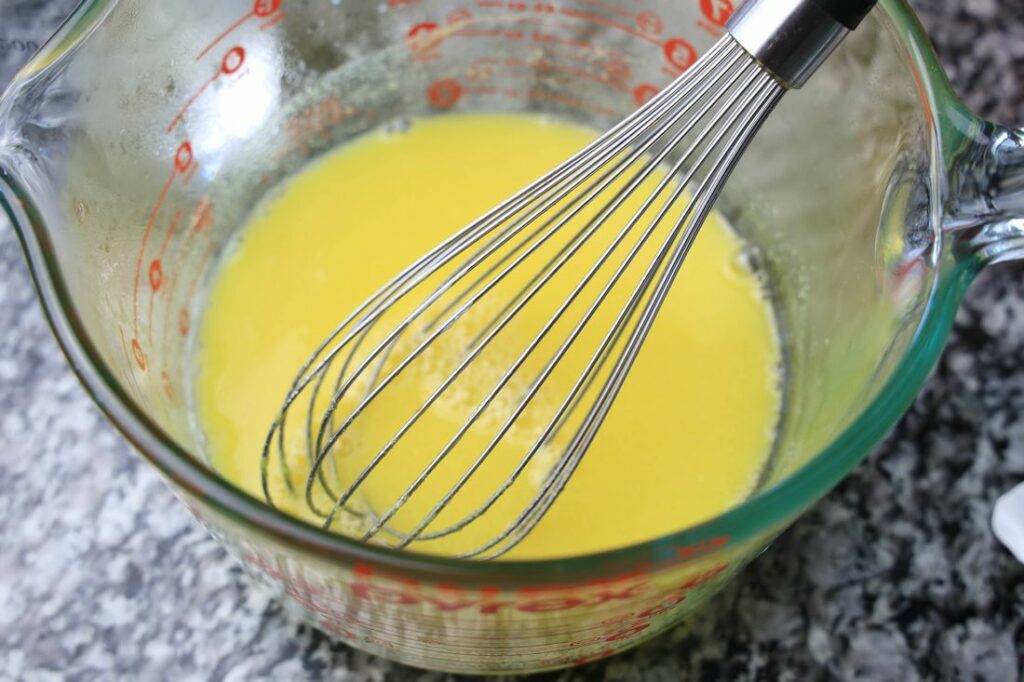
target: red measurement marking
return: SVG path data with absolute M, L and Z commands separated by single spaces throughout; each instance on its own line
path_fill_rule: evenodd
M 472 20 L 473 14 L 471 10 L 464 8 L 456 10 L 449 13 L 446 18 L 446 22 L 450 25 L 454 25 Z
M 174 399 L 175 395 L 171 379 L 167 371 L 163 371 L 161 375 L 164 391 L 168 398 L 172 400 Z
M 498 28 L 492 29 L 484 29 L 465 27 L 451 33 L 447 37 L 502 39 L 513 41 L 523 41 L 526 37 L 525 31 L 507 30 Z M 522 23 L 526 23 L 525 19 Z
M 158 197 L 145 228 L 141 246 L 138 254 L 134 278 L 133 293 L 133 304 L 134 334 L 137 340 L 139 333 L 139 289 L 144 255 L 156 220 L 173 184 L 176 177 L 192 163 L 193 155 L 191 144 L 186 141 L 181 144 L 176 151 L 173 168 Z
M 389 9 L 395 9 L 403 7 L 411 6 L 417 4 L 418 0 L 388 0 L 388 5 Z
M 441 109 L 449 109 L 456 105 L 460 100 L 463 94 L 463 89 L 461 84 L 457 80 L 451 79 L 442 79 L 435 82 L 429 86 L 426 93 L 428 101 L 435 107 Z
M 650 35 L 657 36 L 662 34 L 664 30 L 664 23 L 662 19 L 659 15 L 652 12 L 643 12 L 637 16 L 637 25 L 641 30 Z
M 283 0 L 255 0 L 252 10 L 240 18 L 221 33 L 205 48 L 197 56 L 195 61 L 200 61 L 208 54 L 224 39 L 252 18 L 271 19 L 260 27 L 264 30 L 278 23 L 285 18 L 284 12 L 279 12 Z
M 200 61 L 208 54 L 224 39 L 251 18 L 256 15 L 253 10 L 239 19 L 219 35 L 203 50 L 199 54 L 196 58 L 196 61 Z
M 222 60 L 221 69 L 221 73 L 228 75 L 235 73 L 244 64 L 246 55 L 245 49 L 239 45 L 229 50 Z
M 253 14 L 258 17 L 263 18 L 269 17 L 275 14 L 280 8 L 283 0 L 256 0 L 254 3 Z
M 415 53 L 424 53 L 429 52 L 439 47 L 443 41 L 443 37 L 439 31 L 439 25 L 434 22 L 427 21 L 412 26 L 407 33 L 406 38 L 409 49 Z
M 474 69 L 470 69 L 470 79 L 476 81 L 485 81 L 493 78 L 495 67 L 506 73 L 517 70 L 526 70 L 532 72 L 551 72 L 568 75 L 574 78 L 590 80 L 624 92 L 628 91 L 628 85 L 624 82 L 628 79 L 628 65 L 624 65 L 627 73 L 619 73 L 610 63 L 602 73 L 596 73 L 550 61 L 540 60 L 528 64 L 517 58 L 505 57 L 481 57 L 473 61 Z M 463 93 L 480 94 L 492 94 L 498 91 L 494 88 L 464 88 Z M 566 59 L 574 58 L 567 54 Z M 584 59 L 587 64 L 592 63 Z
M 280 12 L 268 21 L 264 23 L 260 26 L 260 30 L 263 31 L 269 30 L 284 20 L 287 16 L 285 12 Z
M 176 171 L 179 173 L 185 172 L 190 166 L 194 158 L 192 147 L 190 141 L 185 141 L 180 145 L 176 151 L 174 163 Z
M 359 111 L 354 107 L 343 102 L 336 96 L 332 96 L 322 101 L 312 105 L 289 117 L 285 124 L 288 143 L 282 150 L 282 154 L 295 149 L 307 154 L 313 141 L 319 139 L 326 141 L 332 128 L 336 125 L 357 115 Z
M 163 268 L 163 261 L 170 242 L 176 232 L 182 216 L 182 210 L 178 209 L 175 213 L 168 228 L 161 246 L 158 258 L 151 263 L 150 270 L 150 283 L 152 292 L 149 298 L 147 321 L 147 331 L 149 339 L 154 338 L 152 333 L 155 300 L 160 291 L 164 289 L 165 275 Z
M 164 240 L 161 245 L 160 254 L 160 259 L 164 256 L 171 240 L 176 232 L 179 223 L 182 216 L 182 210 L 178 209 L 173 216 L 170 224 L 165 236 Z
M 732 15 L 734 8 L 733 3 L 729 0 L 700 0 L 700 8 L 703 15 L 711 24 L 721 28 L 725 26 Z
M 141 388 L 138 383 L 134 372 L 131 368 L 131 364 L 136 361 L 133 353 L 129 348 L 129 346 L 124 329 L 119 327 L 118 329 L 120 336 L 121 343 L 124 354 L 129 363 L 126 373 L 127 381 L 134 390 L 137 395 L 141 395 Z
M 172 133 L 177 126 L 184 120 L 184 116 L 193 105 L 215 81 L 223 75 L 230 75 L 235 73 L 245 64 L 246 52 L 241 46 L 236 46 L 227 52 L 223 58 L 220 67 L 213 77 L 203 84 L 200 88 L 184 105 L 171 122 L 167 130 L 168 134 Z
M 149 271 L 149 279 L 151 288 L 154 293 L 159 291 L 164 279 L 161 260 L 157 259 L 152 262 Z
M 658 39 L 645 33 L 634 27 L 588 12 L 570 8 L 562 8 L 558 12 L 565 16 L 585 21 L 610 28 L 617 29 L 655 44 L 661 44 Z
M 604 75 L 600 74 L 596 74 L 583 70 L 561 65 L 551 62 L 535 62 L 534 69 L 540 71 L 548 71 L 566 74 L 574 78 L 593 81 L 613 88 L 624 92 L 627 88 L 623 83 L 615 81 Z
M 652 98 L 658 94 L 659 88 L 652 84 L 645 83 L 639 85 L 634 88 L 633 93 L 634 100 L 638 107 L 644 105 L 649 102 Z
M 537 30 L 532 33 L 532 41 L 540 43 L 550 43 L 568 46 L 580 51 L 593 53 L 601 55 L 608 55 L 623 60 L 628 60 L 628 57 L 622 52 L 612 48 L 602 47 L 598 48 L 585 42 L 551 34 Z
M 664 55 L 669 64 L 673 67 L 681 71 L 685 71 L 697 61 L 698 55 L 696 48 L 686 40 L 680 37 L 676 37 L 668 40 L 664 43 L 663 48 Z
M 168 291 L 163 322 L 163 333 L 162 344 L 163 354 L 165 357 L 169 338 L 171 313 L 175 306 L 178 277 L 182 270 L 186 256 L 191 252 L 193 242 L 198 234 L 203 233 L 206 228 L 213 224 L 213 205 L 211 201 L 205 198 L 197 203 L 193 213 L 193 222 L 186 237 L 180 240 L 170 258 L 173 263 L 170 276 L 166 287 Z M 186 328 L 182 335 L 188 334 Z M 179 331 L 181 327 L 179 322 Z
M 719 536 L 713 538 L 680 548 L 677 553 L 678 556 L 688 559 L 708 554 L 729 544 L 730 539 L 729 536 Z
M 253 4 L 253 14 L 261 18 L 265 18 L 268 16 L 281 9 L 281 0 L 257 0 Z
M 193 178 L 196 174 L 200 166 L 199 162 L 194 162 L 184 176 L 183 181 L 183 186 L 187 187 L 191 182 Z
M 171 122 L 167 129 L 168 134 L 172 133 L 178 124 L 182 122 L 187 111 L 195 102 L 216 80 L 220 75 L 220 71 L 205 83 L 201 87 L 185 104 Z
M 146 358 L 138 338 L 133 338 L 131 342 L 131 347 L 133 356 L 139 368 L 144 371 L 146 370 L 147 364 Z
M 190 313 L 188 309 L 181 309 L 179 316 L 179 332 L 182 337 L 187 336 L 190 330 Z

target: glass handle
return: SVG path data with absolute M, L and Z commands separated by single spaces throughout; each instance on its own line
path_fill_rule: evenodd
M 1024 259 L 1024 129 L 1012 129 L 988 122 L 979 122 L 978 127 L 971 132 L 970 140 L 960 152 L 953 155 L 948 174 L 947 230 L 955 230 L 970 253 L 985 263 Z

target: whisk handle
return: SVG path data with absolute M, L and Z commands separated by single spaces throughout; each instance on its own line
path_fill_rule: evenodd
M 748 0 L 734 13 L 727 26 L 729 33 L 746 51 L 788 88 L 798 88 L 803 85 L 840 43 L 860 22 L 874 4 L 875 0 Z
M 849 30 L 855 30 L 875 5 L 878 0 L 814 0 L 822 9 Z

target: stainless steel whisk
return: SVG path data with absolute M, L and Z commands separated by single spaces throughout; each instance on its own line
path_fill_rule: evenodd
M 787 90 L 801 86 L 873 6 L 874 0 L 750 0 L 733 15 L 726 34 L 707 54 L 651 101 L 573 157 L 464 228 L 407 267 L 340 323 L 302 367 L 268 434 L 262 457 L 263 488 L 268 503 L 275 503 L 269 479 L 275 462 L 290 489 L 295 467 L 303 465 L 305 503 L 331 529 L 343 509 L 363 517 L 363 539 L 377 538 L 400 548 L 456 535 L 487 514 L 537 460 L 540 451 L 553 446 L 557 453 L 528 502 L 495 535 L 462 551 L 463 558 L 494 559 L 516 547 L 539 523 L 566 486 L 612 406 L 701 227 L 741 154 Z M 409 484 L 386 509 L 362 509 L 355 503 L 362 487 L 444 397 L 484 357 L 506 343 L 502 334 L 514 324 L 533 324 L 536 331 L 475 405 L 469 402 L 451 437 L 425 467 L 411 467 Z M 343 477 L 337 472 L 343 441 L 403 377 L 425 371 L 422 366 L 453 329 L 474 319 L 486 320 L 457 342 L 461 354 L 425 398 L 356 473 Z M 513 397 L 486 445 L 436 502 L 404 532 L 392 527 L 396 516 L 473 429 L 483 429 L 481 417 L 501 399 Z M 502 484 L 457 520 L 439 523 L 441 516 L 530 410 L 545 415 Z M 565 395 L 548 406 L 537 398 L 554 373 L 567 370 L 570 350 L 585 359 Z M 600 331 L 590 353 L 579 353 L 595 319 L 610 313 L 615 321 Z M 304 405 L 298 448 L 287 434 L 289 412 Z M 558 302 L 548 315 L 526 314 L 543 298 Z M 587 256 L 579 278 L 565 264 Z M 583 310 L 574 323 L 569 312 Z

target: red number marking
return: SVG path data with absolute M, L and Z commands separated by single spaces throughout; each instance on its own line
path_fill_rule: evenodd
M 675 37 L 666 41 L 663 46 L 663 51 L 666 59 L 671 66 L 681 71 L 685 71 L 696 62 L 698 55 L 696 50 L 691 43 L 684 39 L 679 37 Z
M 427 100 L 435 107 L 441 109 L 448 109 L 456 105 L 460 100 L 463 94 L 463 89 L 461 85 L 457 80 L 451 79 L 441 79 L 430 85 L 427 90 Z
M 725 27 L 734 10 L 733 3 L 729 0 L 700 0 L 700 7 L 703 15 L 710 23 L 718 27 Z
M 659 92 L 659 88 L 652 84 L 648 83 L 638 85 L 634 88 L 633 93 L 634 100 L 638 107 L 642 106 L 651 100 Z
M 244 64 L 246 55 L 244 48 L 239 45 L 229 50 L 222 60 L 221 71 L 224 75 L 229 75 L 236 72 Z
M 284 19 L 285 13 L 279 11 L 283 0 L 255 0 L 252 10 L 232 24 L 220 34 L 205 48 L 196 56 L 196 61 L 200 61 L 208 54 L 224 39 L 252 18 L 271 19 L 260 28 L 265 30 Z
M 133 338 L 131 342 L 132 353 L 138 366 L 141 370 L 145 371 L 147 367 L 147 361 L 140 342 L 139 342 L 138 338 Z
M 256 0 L 254 4 L 253 13 L 256 16 L 262 18 L 267 18 L 274 14 L 280 9 L 283 0 Z
M 637 16 L 637 23 L 640 30 L 647 34 L 656 36 L 661 34 L 664 30 L 664 22 L 660 16 L 652 12 L 643 12 Z
M 407 42 L 410 49 L 415 52 L 425 52 L 431 50 L 440 46 L 443 41 L 442 35 L 438 32 L 439 26 L 434 22 L 427 21 L 415 25 L 407 32 Z
M 186 257 L 192 250 L 192 246 L 197 234 L 201 234 L 206 228 L 213 224 L 213 203 L 208 199 L 204 198 L 197 203 L 193 213 L 192 224 L 188 231 L 187 236 L 180 240 L 171 256 L 172 266 L 166 287 L 168 291 L 163 323 L 163 337 L 162 341 L 163 353 L 165 357 L 169 338 L 171 313 L 175 306 L 178 277 L 182 270 Z M 185 325 L 182 335 L 187 335 L 189 326 Z M 182 330 L 181 318 L 179 317 L 178 331 Z
M 154 293 L 158 292 L 163 284 L 164 276 L 160 259 L 152 261 L 149 271 L 149 279 L 151 288 Z
M 130 389 L 134 391 L 136 396 L 142 396 L 142 391 L 131 365 L 136 363 L 134 353 L 129 346 L 124 329 L 120 327 L 118 328 L 123 352 L 129 363 L 124 374 Z
M 155 299 L 159 291 L 163 290 L 165 281 L 169 281 L 163 269 L 163 260 L 171 240 L 176 232 L 182 215 L 182 210 L 178 209 L 175 213 L 168 228 L 161 246 L 158 258 L 150 265 L 150 283 L 152 292 L 149 298 L 147 321 L 147 328 L 149 339 L 153 336 L 152 331 Z M 196 164 L 192 164 L 193 171 Z M 186 175 L 186 179 L 190 176 Z
M 246 51 L 240 46 L 236 46 L 227 52 L 223 58 L 220 67 L 213 77 L 206 81 L 194 95 L 188 100 L 170 123 L 167 130 L 168 134 L 172 133 L 177 126 L 183 121 L 187 112 L 204 93 L 220 76 L 234 74 L 245 64 Z
M 178 324 L 178 330 L 181 336 L 183 337 L 187 336 L 190 330 L 190 314 L 188 310 L 183 308 L 179 313 Z
M 173 387 L 172 382 L 169 375 L 167 371 L 163 371 L 161 375 L 164 391 L 169 399 L 173 400 L 175 396 Z
M 155 222 L 167 197 L 176 177 L 192 163 L 193 155 L 191 144 L 186 141 L 179 146 L 176 152 L 174 160 L 174 166 L 157 199 L 147 223 L 138 255 L 134 277 L 133 290 L 133 315 L 134 333 L 136 340 L 139 335 L 139 294 L 142 266 L 145 253 Z
M 179 174 L 185 172 L 191 164 L 194 158 L 192 147 L 190 141 L 184 141 L 179 147 L 176 152 L 174 161 L 176 170 Z

